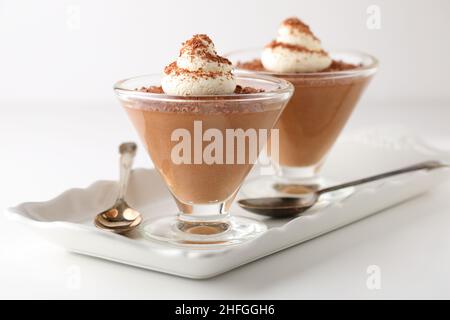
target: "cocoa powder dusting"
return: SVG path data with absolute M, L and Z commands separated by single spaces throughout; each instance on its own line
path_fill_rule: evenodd
M 326 69 L 321 72 L 326 72 L 343 71 L 350 70 L 362 67 L 362 64 L 356 65 L 337 60 L 333 60 L 330 66 Z
M 360 67 L 363 65 L 357 65 L 346 63 L 342 61 L 337 60 L 333 60 L 330 66 L 327 68 L 319 72 L 330 72 L 343 71 L 355 69 Z M 254 71 L 270 72 L 265 69 L 260 59 L 255 59 L 250 61 L 244 62 L 238 62 L 236 66 L 239 68 L 247 70 Z
M 314 35 L 310 29 L 310 27 L 299 19 L 295 17 L 292 17 L 287 19 L 282 22 L 282 25 L 287 26 L 300 32 L 303 33 L 307 34 L 311 36 L 315 39 L 318 40 L 318 38 Z
M 180 56 L 184 53 L 189 50 L 193 52 L 197 51 L 198 49 L 203 50 L 207 49 L 207 46 L 212 43 L 212 40 L 205 34 L 196 34 L 190 39 L 182 43 L 182 47 L 180 50 Z M 207 44 L 204 43 L 206 42 Z
M 323 50 L 317 51 L 313 51 L 303 46 L 296 45 L 290 44 L 285 43 L 274 40 L 267 45 L 266 48 L 274 49 L 279 47 L 280 48 L 288 49 L 289 50 L 299 52 L 314 52 L 315 54 L 326 55 L 327 53 Z
M 143 87 L 134 89 L 137 91 L 151 93 L 164 94 L 164 92 L 162 88 L 162 86 L 151 86 L 147 87 Z
M 209 71 L 205 71 L 201 69 L 194 71 L 189 70 L 181 68 L 178 67 L 176 61 L 175 61 L 170 64 L 164 68 L 164 73 L 168 75 L 169 74 L 174 74 L 178 76 L 181 75 L 188 75 L 194 79 L 199 78 L 215 78 L 221 76 L 225 76 L 230 77 L 232 76 L 231 72 Z
M 208 45 L 212 44 L 212 40 L 205 34 L 197 34 L 190 39 L 183 43 L 179 53 L 180 57 L 184 53 L 193 55 L 197 55 L 205 60 L 218 63 L 231 65 L 231 62 L 227 59 L 216 54 L 211 54 L 208 50 Z
M 265 91 L 263 89 L 259 89 L 251 87 L 243 87 L 239 85 L 237 85 L 235 90 L 234 93 L 237 94 L 246 94 L 261 93 Z
M 243 87 L 239 85 L 237 85 L 235 90 L 234 93 L 237 94 L 247 94 L 262 93 L 266 91 L 264 90 L 251 87 Z M 134 89 L 137 91 L 149 93 L 160 94 L 164 94 L 164 92 L 162 88 L 162 86 L 151 86 L 147 87 L 143 87 Z

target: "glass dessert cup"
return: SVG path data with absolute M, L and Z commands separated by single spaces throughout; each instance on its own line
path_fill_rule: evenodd
M 158 86 L 161 82 L 161 76 L 155 75 L 143 76 L 120 81 L 115 86 L 115 91 L 147 150 L 157 170 L 161 175 L 177 204 L 179 211 L 178 215 L 159 217 L 147 219 L 141 228 L 142 233 L 149 238 L 184 246 L 198 246 L 202 247 L 231 245 L 254 238 L 266 230 L 266 226 L 261 222 L 241 217 L 231 217 L 229 211 L 230 206 L 243 181 L 257 159 L 261 146 L 254 150 L 249 139 L 243 139 L 241 144 L 233 138 L 228 140 L 227 132 L 238 130 L 271 131 L 293 92 L 293 86 L 285 80 L 259 75 L 242 74 L 237 71 L 236 76 L 238 85 L 264 89 L 263 93 L 220 95 L 222 96 L 191 96 L 187 97 L 137 91 L 136 88 Z M 209 152 L 212 141 L 217 142 L 215 152 Z M 222 144 L 216 141 L 223 136 Z M 244 156 L 239 160 L 239 155 Z
M 265 71 L 258 71 L 244 70 L 247 72 L 260 75 L 267 75 L 284 79 L 292 83 L 295 88 L 294 94 L 282 114 L 276 126 L 279 130 L 279 150 L 278 157 L 270 157 L 277 175 L 260 176 L 246 182 L 242 188 L 242 192 L 249 197 L 272 196 L 288 196 L 301 197 L 310 192 L 336 183 L 320 175 L 319 171 L 324 162 L 327 155 L 347 122 L 364 91 L 377 69 L 378 62 L 374 57 L 360 52 L 347 51 L 330 53 L 332 59 L 360 66 L 353 69 L 337 71 L 310 73 L 273 73 Z M 260 56 L 262 49 L 237 51 L 226 56 L 234 63 L 251 61 Z M 332 200 L 338 200 L 351 194 L 352 189 L 348 189 L 332 193 L 320 199 L 322 203 L 327 203 Z

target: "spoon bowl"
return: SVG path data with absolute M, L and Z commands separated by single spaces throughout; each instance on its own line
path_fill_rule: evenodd
M 142 220 L 142 219 L 141 215 L 134 220 L 130 222 L 121 221 L 113 222 L 109 220 L 104 218 L 102 214 L 96 216 L 95 220 L 95 224 L 98 228 L 110 231 L 112 231 L 119 234 L 123 234 L 128 232 L 134 229 L 141 224 Z
M 243 199 L 238 201 L 238 204 L 244 209 L 253 213 L 271 217 L 284 218 L 295 216 L 300 214 L 312 207 L 317 201 L 318 197 L 316 193 L 311 193 L 308 198 L 284 197 L 271 197 L 263 198 Z
M 308 194 L 303 194 L 302 197 L 273 197 L 246 199 L 239 200 L 238 203 L 242 208 L 250 212 L 274 218 L 284 218 L 296 216 L 313 207 L 321 195 L 326 193 L 375 181 L 398 175 L 421 170 L 433 170 L 441 168 L 449 168 L 448 164 L 433 160 L 430 160 L 406 167 L 391 171 L 368 177 L 329 187 L 316 191 L 312 191 Z
M 98 214 L 95 218 L 94 222 L 95 226 L 101 229 L 121 234 L 131 231 L 141 224 L 142 220 L 141 214 L 130 206 L 124 199 L 127 187 L 133 160 L 137 148 L 136 143 L 122 143 L 119 148 L 119 151 L 121 155 L 120 162 L 120 170 L 119 193 L 115 204 L 110 208 Z

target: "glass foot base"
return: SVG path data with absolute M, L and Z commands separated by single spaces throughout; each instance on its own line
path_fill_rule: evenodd
M 260 176 L 258 177 L 247 180 L 241 188 L 241 193 L 242 197 L 250 198 L 269 197 L 291 197 L 308 198 L 310 193 L 339 183 L 322 177 L 317 177 L 310 179 L 304 179 L 300 180 L 288 179 L 278 176 Z M 317 209 L 344 199 L 354 192 L 354 188 L 350 187 L 350 188 L 343 189 L 323 194 L 318 200 L 314 208 Z
M 254 238 L 260 235 L 267 230 L 266 225 L 258 221 L 242 217 L 231 217 L 223 221 L 213 222 L 185 222 L 175 216 L 169 217 L 149 219 L 140 227 L 142 233 L 146 238 L 170 243 L 179 246 L 204 248 L 229 246 L 244 242 Z

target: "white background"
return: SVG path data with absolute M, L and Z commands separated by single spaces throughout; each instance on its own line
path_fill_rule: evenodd
M 208 33 L 216 43 L 219 52 L 263 45 L 275 37 L 277 25 L 288 16 L 297 15 L 311 25 L 327 49 L 350 48 L 369 52 L 381 60 L 381 68 L 352 117 L 345 134 L 371 126 L 392 125 L 406 126 L 435 145 L 450 150 L 450 93 L 448 82 L 450 47 L 448 39 L 450 2 L 445 0 L 421 1 L 331 1 L 137 1 L 122 1 L 0 0 L 0 209 L 25 201 L 47 200 L 72 187 L 85 187 L 95 180 L 117 178 L 117 145 L 124 140 L 137 140 L 137 136 L 114 97 L 111 86 L 116 80 L 134 75 L 158 72 L 176 56 L 181 42 L 195 33 Z M 40 239 L 28 231 L 0 217 L 0 298 L 360 298 L 450 298 L 450 236 L 448 232 L 450 204 L 448 199 L 449 183 L 425 196 L 330 234 L 207 281 L 192 281 L 68 253 L 56 246 Z M 366 288 L 366 267 L 372 264 L 380 265 L 383 274 L 382 290 L 371 291 Z M 366 25 L 368 6 L 374 4 L 381 8 L 381 30 L 369 30 Z M 81 286 L 74 289 L 67 285 L 73 268 L 81 273 Z M 136 159 L 136 166 L 150 166 L 142 147 Z
M 111 86 L 116 80 L 134 75 L 161 72 L 164 66 L 175 59 L 181 43 L 195 33 L 208 33 L 215 42 L 220 54 L 237 49 L 262 46 L 275 37 L 278 24 L 288 16 L 297 15 L 310 25 L 327 49 L 357 49 L 371 53 L 381 60 L 381 70 L 366 97 L 370 101 L 410 100 L 417 101 L 443 100 L 450 99 L 447 73 L 450 69 L 450 41 L 447 33 L 450 28 L 450 2 L 445 0 L 339 0 L 316 0 L 312 1 L 292 0 L 262 1 L 257 0 L 231 1 L 194 0 L 190 1 L 89 0 L 0 0 L 0 37 L 1 41 L 0 62 L 0 98 L 7 100 L 25 99 L 65 100 L 69 99 L 113 101 Z M 371 30 L 367 28 L 367 8 L 371 5 L 378 5 L 381 11 L 381 30 Z

